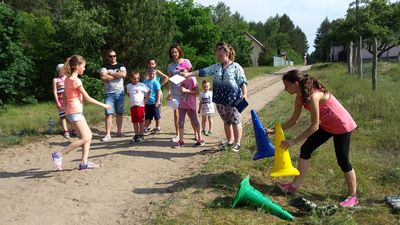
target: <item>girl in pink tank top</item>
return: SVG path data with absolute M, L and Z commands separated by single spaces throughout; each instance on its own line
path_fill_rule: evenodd
M 338 164 L 343 172 L 348 189 L 348 197 L 339 204 L 343 207 L 352 207 L 358 204 L 358 200 L 356 194 L 356 177 L 355 172 L 349 160 L 349 150 L 351 133 L 357 126 L 355 122 L 349 113 L 340 103 L 325 87 L 319 80 L 306 74 L 304 76 L 299 70 L 292 70 L 283 75 L 283 81 L 286 91 L 291 95 L 296 94 L 294 110 L 292 117 L 281 127 L 285 130 L 293 126 L 297 123 L 303 107 L 311 113 L 311 125 L 299 135 L 291 140 L 286 140 L 281 143 L 282 148 L 287 148 L 306 139 L 300 150 L 300 157 L 298 163 L 298 168 L 301 174 L 296 177 L 292 183 L 277 184 L 284 192 L 296 192 L 303 183 L 305 175 L 310 165 L 311 153 L 333 136 L 334 147 Z M 272 133 L 275 131 L 267 129 L 268 133 Z

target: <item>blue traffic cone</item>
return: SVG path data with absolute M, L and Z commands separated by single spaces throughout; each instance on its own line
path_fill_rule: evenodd
M 252 108 L 251 113 L 252 119 L 254 132 L 256 141 L 257 151 L 255 155 L 253 156 L 253 160 L 263 159 L 262 158 L 274 156 L 275 150 L 273 145 L 269 139 L 265 129 L 262 124 L 258 117 L 256 112 Z

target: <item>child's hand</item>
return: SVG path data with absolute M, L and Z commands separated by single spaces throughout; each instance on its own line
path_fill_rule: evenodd
M 112 108 L 112 106 L 107 104 L 103 104 L 105 105 L 103 107 L 108 110 L 111 110 Z
M 181 88 L 182 93 L 188 93 L 191 91 L 189 89 L 182 87 Z
M 57 108 L 60 109 L 62 108 L 62 106 L 58 101 L 57 106 Z
M 293 140 L 286 140 L 282 141 L 282 142 L 280 146 L 282 149 L 286 149 L 290 147 L 291 146 L 293 146 L 295 144 Z
M 180 72 L 180 75 L 184 77 L 185 78 L 187 78 L 189 76 L 189 72 Z
M 268 129 L 265 129 L 266 134 L 275 134 L 275 131 L 272 129 L 266 128 Z
M 172 100 L 172 96 L 173 95 L 169 94 L 168 93 L 167 100 Z
M 156 108 L 160 107 L 159 106 L 159 102 L 156 102 L 155 105 Z

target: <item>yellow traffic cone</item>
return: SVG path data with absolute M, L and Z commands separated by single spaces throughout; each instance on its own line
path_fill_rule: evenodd
M 289 176 L 296 176 L 300 175 L 299 171 L 294 167 L 292 165 L 290 156 L 289 149 L 282 149 L 281 147 L 281 143 L 285 140 L 285 136 L 282 128 L 280 123 L 275 124 L 275 156 L 274 165 L 273 169 L 270 174 L 272 177 Z

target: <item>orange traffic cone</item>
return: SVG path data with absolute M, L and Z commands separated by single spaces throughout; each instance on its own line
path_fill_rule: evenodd
M 273 169 L 270 174 L 272 177 L 289 176 L 296 176 L 300 175 L 299 171 L 294 166 L 293 168 L 290 156 L 289 149 L 282 149 L 281 147 L 281 143 L 285 140 L 285 136 L 282 128 L 280 123 L 275 124 L 275 156 L 274 165 Z

